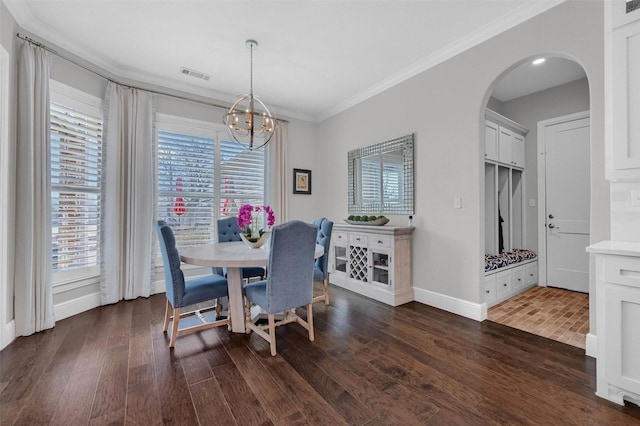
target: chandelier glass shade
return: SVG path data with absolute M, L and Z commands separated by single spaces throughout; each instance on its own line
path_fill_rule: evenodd
M 249 150 L 256 149 L 262 147 L 268 143 L 272 137 L 275 131 L 277 123 L 267 106 L 258 98 L 253 93 L 253 77 L 252 73 L 253 51 L 257 46 L 256 40 L 247 40 L 245 44 L 250 49 L 251 53 L 250 84 L 250 93 L 243 96 L 236 100 L 222 120 L 229 130 L 231 138 L 236 142 L 243 145 L 248 145 Z

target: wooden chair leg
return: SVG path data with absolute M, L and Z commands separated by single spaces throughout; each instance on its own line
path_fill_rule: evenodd
M 165 332 L 168 330 L 168 326 L 170 321 L 172 308 L 170 303 L 168 299 L 166 301 L 165 315 L 163 327 L 163 331 Z
M 173 323 L 171 336 L 170 341 L 170 347 L 174 347 L 178 332 L 178 328 L 180 317 L 180 308 L 174 308 L 173 313 Z
M 248 324 L 252 324 L 251 313 L 251 301 L 247 298 L 245 298 L 245 332 L 246 334 L 250 334 L 252 329 L 247 326 Z
M 323 281 L 324 291 L 324 297 L 325 305 L 330 305 L 329 288 L 328 283 L 328 279 L 324 279 Z
M 268 314 L 268 323 L 270 342 L 271 355 L 274 356 L 276 355 L 276 343 L 275 322 L 275 314 Z
M 312 313 L 313 307 L 313 303 L 311 303 L 307 305 L 307 319 L 309 335 L 309 339 L 310 341 L 314 341 L 314 336 L 313 315 L 313 311 Z
M 215 303 L 216 320 L 220 319 L 222 311 L 221 300 L 220 298 L 217 298 Z

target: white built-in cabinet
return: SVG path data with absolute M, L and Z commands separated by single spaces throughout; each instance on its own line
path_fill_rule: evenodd
M 485 253 L 490 254 L 500 253 L 500 228 L 502 228 L 504 246 L 502 251 L 510 251 L 514 248 L 525 248 L 524 228 L 524 142 L 528 130 L 519 124 L 490 110 L 487 110 L 485 128 Z M 495 157 L 489 154 L 493 152 L 493 147 L 497 148 Z
M 485 273 L 485 303 L 489 307 L 499 303 L 523 291 L 536 285 L 538 281 L 538 264 L 537 260 L 529 260 Z
M 605 241 L 590 246 L 587 250 L 595 254 L 596 264 L 597 360 L 597 395 L 622 405 L 626 399 L 640 406 L 640 243 Z
M 526 248 L 525 230 L 524 149 L 525 139 L 529 129 L 491 110 L 487 110 L 485 124 L 485 254 L 493 254 Z M 537 260 L 531 260 L 485 273 L 485 302 L 490 306 L 500 302 L 532 286 L 537 284 Z
M 329 281 L 334 284 L 393 306 L 397 306 L 413 300 L 412 271 L 412 234 L 415 227 L 378 226 L 334 224 L 331 239 L 329 263 Z
M 627 400 L 640 406 L 640 243 L 623 241 L 601 241 L 586 248 L 595 256 L 595 293 L 590 295 L 596 302 L 597 374 L 597 395 L 621 405 Z M 633 9 L 638 3 L 619 0 L 606 1 L 604 6 L 605 16 L 605 145 L 609 158 L 607 162 L 607 180 L 618 181 L 640 182 L 640 98 L 640 8 Z M 634 218 L 633 207 L 629 206 L 625 213 Z
M 627 3 L 621 0 L 605 2 L 605 95 L 605 121 L 606 143 L 612 158 L 608 162 L 608 176 L 609 180 L 632 181 L 640 181 L 640 118 L 640 50 L 640 8 L 627 12 Z

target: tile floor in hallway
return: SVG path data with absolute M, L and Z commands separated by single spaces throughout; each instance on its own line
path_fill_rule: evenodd
M 536 286 L 489 309 L 488 320 L 495 322 L 584 349 L 586 335 L 589 330 L 589 298 L 588 294 L 548 287 L 542 287 Z

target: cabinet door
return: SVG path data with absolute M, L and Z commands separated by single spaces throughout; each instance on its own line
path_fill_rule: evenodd
M 601 332 L 605 335 L 606 369 L 607 382 L 640 396 L 640 344 L 637 326 L 640 322 L 640 287 L 605 284 L 605 311 L 597 315 L 605 315 L 605 325 L 604 330 L 598 330 L 598 336 Z
M 524 154 L 524 144 L 525 140 L 524 136 L 514 133 L 512 141 L 512 160 L 514 166 L 524 168 L 524 163 L 525 159 Z
M 525 268 L 526 267 L 522 266 L 511 269 L 510 286 L 512 291 L 517 292 L 525 287 Z
M 605 93 L 611 93 L 611 97 L 605 97 L 605 117 L 611 117 L 611 122 L 605 120 L 606 138 L 607 144 L 612 147 L 613 158 L 612 165 L 613 169 L 611 178 L 623 180 L 640 180 L 640 112 L 640 81 L 638 77 L 640 73 L 640 6 L 631 11 L 626 8 L 633 2 L 611 1 L 605 3 L 605 59 L 609 61 L 605 62 Z
M 490 306 L 496 302 L 497 298 L 496 292 L 497 288 L 497 274 L 493 274 L 491 275 L 485 276 L 485 302 Z
M 497 299 L 500 300 L 507 297 L 511 290 L 511 275 L 510 271 L 504 271 L 496 274 L 496 291 Z
M 489 160 L 498 161 L 498 138 L 499 130 L 498 126 L 494 123 L 489 121 L 485 121 L 485 159 Z
M 389 286 L 392 284 L 391 273 L 392 269 L 390 268 L 391 264 L 391 257 L 388 252 L 372 248 L 371 253 L 371 281 L 385 286 Z
M 525 265 L 525 284 L 526 286 L 530 286 L 536 284 L 538 281 L 538 266 L 537 261 Z
M 499 160 L 501 163 L 510 164 L 511 166 L 513 159 L 512 151 L 513 141 L 513 135 L 512 131 L 506 128 L 499 126 L 499 145 L 498 150 Z
M 347 272 L 348 258 L 346 245 L 333 244 L 331 253 L 332 273 L 339 273 L 346 274 Z

